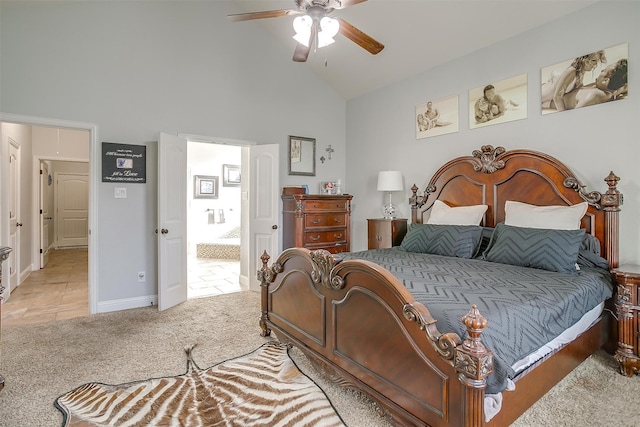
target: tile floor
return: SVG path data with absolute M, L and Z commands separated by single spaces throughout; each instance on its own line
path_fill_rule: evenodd
M 11 293 L 11 298 L 3 302 L 1 327 L 40 323 L 88 315 L 88 272 L 87 263 L 88 252 L 86 248 L 74 248 L 72 249 L 59 249 L 51 252 L 48 264 L 45 268 L 31 273 L 20 286 Z M 197 298 L 241 291 L 239 276 L 240 268 L 239 261 L 188 258 L 188 298 Z
M 33 272 L 11 294 L 9 299 L 3 302 L 2 313 L 2 327 L 28 324 L 41 323 L 88 315 L 88 278 L 87 259 L 88 253 L 86 248 L 67 249 L 55 250 L 50 253 L 48 265 L 44 268 Z
M 188 270 L 188 298 L 198 298 L 236 292 L 243 290 L 239 284 L 240 266 L 239 261 L 189 257 L 187 266 Z

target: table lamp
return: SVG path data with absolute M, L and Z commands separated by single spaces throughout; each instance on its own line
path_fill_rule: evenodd
M 388 204 L 383 206 L 382 211 L 385 219 L 392 219 L 396 217 L 395 207 L 392 203 L 392 192 L 403 190 L 402 176 L 400 171 L 381 171 L 378 173 L 377 190 L 380 191 L 384 191 L 388 192 Z

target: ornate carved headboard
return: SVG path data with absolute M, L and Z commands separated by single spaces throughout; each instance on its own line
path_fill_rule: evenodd
M 581 225 L 589 233 L 597 237 L 601 243 L 601 255 L 609 261 L 610 267 L 618 267 L 618 251 L 619 243 L 618 216 L 623 200 L 622 194 L 616 188 L 619 178 L 612 172 L 604 179 L 610 188 L 604 193 L 595 191 L 587 192 L 571 170 L 558 160 L 546 154 L 528 150 L 515 150 L 507 151 L 502 147 L 486 145 L 479 150 L 474 150 L 471 156 L 458 157 L 445 164 L 434 174 L 422 195 L 418 195 L 418 188 L 415 184 L 412 188 L 413 194 L 409 201 L 412 211 L 412 222 L 421 223 L 436 199 L 441 200 L 451 206 L 464 206 L 480 204 L 489 205 L 482 224 L 491 227 L 504 220 L 504 205 L 507 200 L 518 201 L 541 206 L 546 205 L 571 205 L 586 201 L 589 207 Z

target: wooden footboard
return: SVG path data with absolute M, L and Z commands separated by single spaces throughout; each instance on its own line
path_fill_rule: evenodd
M 312 251 L 302 248 L 286 249 L 269 268 L 267 254 L 263 254 L 263 268 L 258 272 L 262 288 L 262 313 L 260 321 L 263 336 L 275 331 L 279 339 L 297 346 L 322 370 L 340 384 L 360 390 L 369 395 L 392 422 L 397 425 L 480 426 L 484 424 L 483 405 L 486 377 L 493 371 L 493 354 L 481 343 L 481 334 L 487 323 L 474 306 L 463 319 L 469 333 L 464 341 L 455 333 L 439 333 L 436 323 L 425 306 L 417 302 L 399 281 L 385 269 L 367 261 L 355 260 L 341 262 L 324 250 Z

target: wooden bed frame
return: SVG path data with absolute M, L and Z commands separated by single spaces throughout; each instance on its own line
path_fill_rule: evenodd
M 559 381 L 611 338 L 612 324 L 607 310 L 591 328 L 576 339 L 540 361 L 516 378 L 516 390 L 503 393 L 503 409 L 487 424 L 484 420 L 484 392 L 487 376 L 493 371 L 493 353 L 482 344 L 481 335 L 485 327 L 491 327 L 474 306 L 462 320 L 469 332 L 463 341 L 456 333 L 439 331 L 427 307 L 416 302 L 400 281 L 384 268 L 370 262 L 358 260 L 343 261 L 325 251 L 312 251 L 302 248 L 291 248 L 283 252 L 270 267 L 267 253 L 262 256 L 263 265 L 258 274 L 262 289 L 262 310 L 260 324 L 264 337 L 275 331 L 279 340 L 298 346 L 322 372 L 338 384 L 365 392 L 377 405 L 379 411 L 395 425 L 462 426 L 505 426 L 511 423 Z M 456 158 L 437 170 L 422 195 L 414 184 L 411 200 L 412 221 L 420 224 L 436 198 L 454 206 L 488 204 L 483 225 L 491 227 L 504 220 L 504 201 L 513 200 L 539 205 L 569 205 L 585 201 L 590 204 L 581 226 L 601 240 L 602 253 L 612 268 L 618 265 L 618 218 L 622 197 L 616 188 L 619 179 L 611 172 L 605 179 L 609 188 L 605 193 L 587 192 L 570 170 L 552 156 L 527 150 L 507 151 L 487 145 L 467 156 Z

